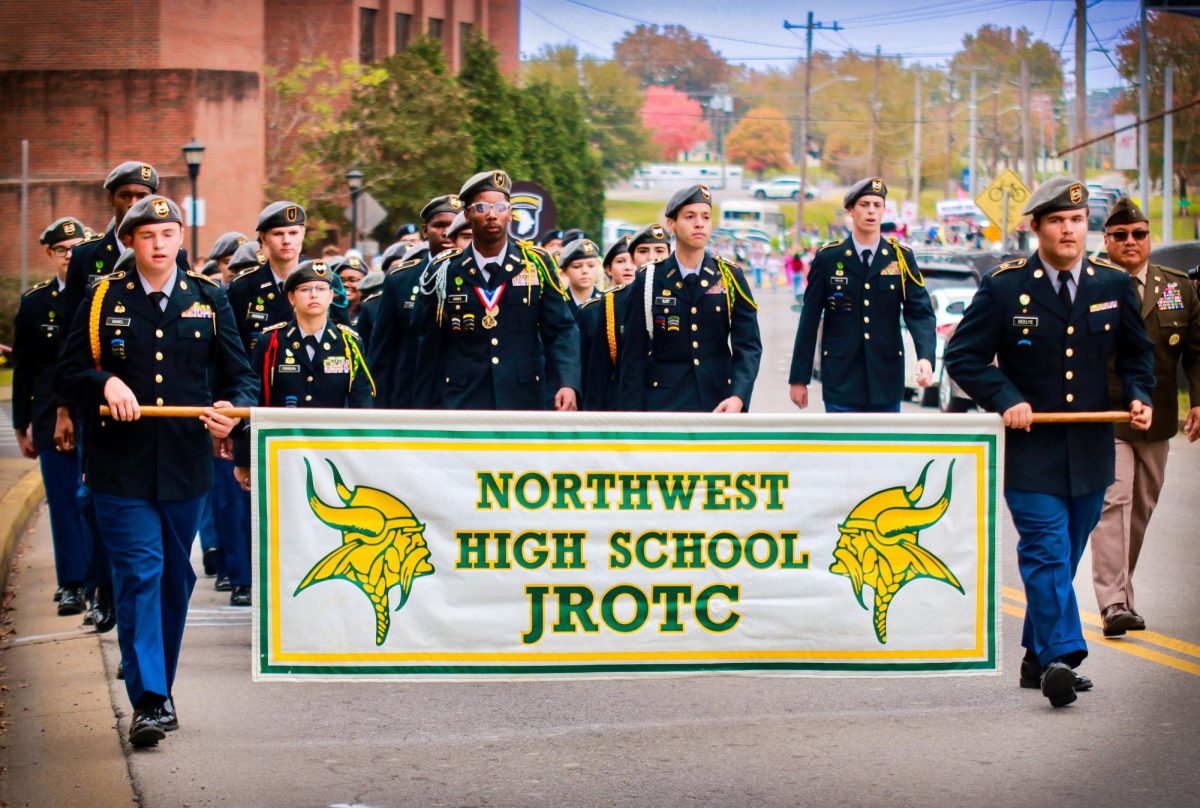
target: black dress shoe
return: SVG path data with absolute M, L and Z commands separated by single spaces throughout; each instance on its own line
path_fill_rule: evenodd
M 1021 688 L 1026 689 L 1040 689 L 1041 685 L 1041 677 L 1040 673 L 1027 675 L 1023 667 L 1019 683 Z M 1085 692 L 1093 689 L 1094 684 L 1090 677 L 1076 673 L 1074 688 L 1077 692 Z
M 129 741 L 132 746 L 138 748 L 152 747 L 165 737 L 166 732 L 163 726 L 163 711 L 161 706 L 137 708 L 133 711 L 129 732 Z
M 118 669 L 115 678 L 118 680 L 124 680 L 125 676 L 125 668 L 123 659 L 119 661 Z
M 160 720 L 160 724 L 165 732 L 173 732 L 179 729 L 179 724 L 172 697 L 165 702 L 162 707 L 162 716 Z
M 232 587 L 229 576 L 218 576 L 215 581 L 214 590 L 220 592 L 231 591 Z
M 93 628 L 96 633 L 106 633 L 116 627 L 116 614 L 112 602 L 98 602 L 92 606 L 91 612 L 93 621 Z
M 59 586 L 56 590 L 53 597 L 53 601 L 56 603 L 60 602 L 64 591 L 64 587 Z
M 1074 685 L 1076 677 L 1074 671 L 1064 663 L 1056 661 L 1050 664 L 1043 673 L 1041 679 L 1041 690 L 1043 695 L 1048 698 L 1052 706 L 1056 708 L 1064 707 L 1076 701 L 1077 697 Z
M 203 569 L 205 577 L 211 577 L 215 576 L 217 571 L 216 566 L 216 555 L 219 551 L 215 548 L 211 548 L 203 551 L 202 558 Z
M 248 607 L 252 605 L 251 591 L 250 587 L 240 586 L 236 586 L 231 589 L 230 606 Z
M 86 597 L 84 588 L 79 586 L 64 587 L 57 609 L 58 616 L 67 616 L 81 614 L 86 608 Z
M 1127 630 L 1133 630 L 1139 621 L 1132 612 L 1122 603 L 1108 605 L 1101 613 L 1104 637 L 1111 637 L 1124 635 Z M 1141 622 L 1144 628 L 1144 620 Z
M 1130 631 L 1141 631 L 1146 629 L 1146 623 L 1144 617 L 1139 614 L 1136 610 L 1130 608 L 1130 613 L 1134 619 L 1135 622 L 1127 628 Z

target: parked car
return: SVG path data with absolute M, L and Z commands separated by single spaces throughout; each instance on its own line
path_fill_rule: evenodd
M 961 277 L 955 279 L 937 278 L 935 287 L 927 276 L 926 284 L 935 316 L 936 339 L 933 372 L 934 385 L 926 388 L 905 387 L 905 397 L 916 399 L 922 406 L 935 406 L 938 402 L 939 386 L 943 375 L 943 356 L 948 334 L 962 317 L 978 288 L 971 275 L 971 280 Z M 917 358 L 913 341 L 910 333 L 902 322 L 902 338 L 905 354 L 905 365 L 904 376 L 907 385 L 915 382 Z
M 948 413 L 963 413 L 976 406 L 972 400 L 952 378 L 947 372 L 943 363 L 937 378 L 938 382 L 937 393 L 937 404 L 941 412 Z M 943 353 L 957 326 L 957 321 L 945 329 L 944 335 L 940 332 L 938 336 L 939 346 L 939 354 Z
M 780 176 L 765 182 L 753 183 L 750 187 L 750 192 L 753 197 L 761 200 L 769 198 L 780 199 L 797 199 L 801 191 L 801 180 L 797 177 Z M 805 192 L 805 198 L 810 200 L 815 198 L 817 194 L 809 187 Z

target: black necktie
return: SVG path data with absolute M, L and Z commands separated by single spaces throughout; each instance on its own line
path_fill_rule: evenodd
M 871 256 L 872 251 L 868 249 L 862 252 L 862 262 L 865 268 L 870 268 Z
M 499 278 L 501 270 L 500 264 L 496 262 L 490 262 L 484 265 L 484 270 L 488 273 L 487 286 L 489 290 L 495 289 L 499 284 Z
M 306 348 L 310 348 L 313 350 L 313 354 L 309 358 L 310 360 L 315 357 L 319 350 L 319 341 L 315 335 L 304 336 L 302 341 Z
M 167 296 L 164 292 L 160 291 L 149 292 L 149 297 L 152 304 L 155 309 L 156 313 L 160 318 L 164 310 L 163 302 L 166 300 Z
M 1072 275 L 1070 271 L 1059 271 L 1059 297 L 1068 311 L 1072 308 L 1072 299 L 1069 287 L 1069 283 L 1072 279 Z
M 684 279 L 685 286 L 690 297 L 695 298 L 699 281 L 699 275 L 698 271 L 686 275 Z

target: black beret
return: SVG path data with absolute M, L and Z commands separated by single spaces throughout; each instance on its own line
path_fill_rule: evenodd
M 356 255 L 350 255 L 352 256 L 340 257 L 338 259 L 328 263 L 329 268 L 334 272 L 340 275 L 343 270 L 350 269 L 365 275 L 368 271 L 366 264 Z
M 368 295 L 371 291 L 383 285 L 385 281 L 385 273 L 373 271 L 367 274 L 359 283 L 359 291 L 362 296 Z
M 852 185 L 844 196 L 843 207 L 847 209 L 853 207 L 859 198 L 869 195 L 878 196 L 886 200 L 887 194 L 887 186 L 881 178 L 875 177 L 869 177 L 861 180 Z
M 122 185 L 131 184 L 139 184 L 147 187 L 153 192 L 157 190 L 159 183 L 158 173 L 150 164 L 134 161 L 127 161 L 113 168 L 105 179 L 104 188 L 108 191 L 112 192 Z
M 262 233 L 275 228 L 286 227 L 305 224 L 306 218 L 304 208 L 290 201 L 281 200 L 269 204 L 260 212 L 256 227 L 257 232 Z
M 564 268 L 573 261 L 599 257 L 599 250 L 593 242 L 587 239 L 577 239 L 566 244 L 557 258 L 560 268 Z
M 215 276 L 221 273 L 217 260 L 213 259 L 209 259 L 203 266 L 200 273 L 207 276 Z
M 564 231 L 562 236 L 564 243 L 568 243 L 574 241 L 582 239 L 589 239 L 588 234 L 580 228 L 571 228 Z
M 439 213 L 445 212 L 456 213 L 464 208 L 462 200 L 456 194 L 450 194 L 436 197 L 428 202 L 424 208 L 420 211 L 420 216 L 423 221 L 427 222 Z
M 453 236 L 455 235 L 464 229 L 468 229 L 470 225 L 466 218 L 464 213 L 461 212 L 457 214 L 448 231 L 447 230 L 449 236 Z
M 142 225 L 172 222 L 182 224 L 183 220 L 178 206 L 172 201 L 163 196 L 151 195 L 142 198 L 132 205 L 118 227 L 116 236 L 120 239 L 132 233 L 134 229 Z
M 545 232 L 538 240 L 538 245 L 544 247 L 552 241 L 565 241 L 565 234 L 563 230 L 559 229 L 555 229 Z
M 1106 220 L 1104 226 L 1106 228 L 1119 225 L 1129 225 L 1137 223 L 1149 223 L 1149 219 L 1138 206 L 1127 196 L 1121 196 L 1114 204 L 1109 216 Z
M 398 241 L 392 244 L 385 249 L 381 256 L 381 264 L 380 269 L 385 274 L 393 263 L 401 260 L 408 246 Z
M 54 221 L 43 231 L 40 237 L 40 243 L 47 246 L 52 246 L 61 242 L 73 239 L 81 239 L 86 237 L 86 229 L 83 224 L 73 217 L 64 217 Z
M 608 250 L 605 254 L 602 263 L 604 267 L 609 267 L 618 256 L 624 254 L 629 254 L 630 250 L 629 246 L 631 238 L 630 236 L 625 236 L 618 239 Z
M 469 204 L 475 194 L 488 191 L 499 191 L 511 198 L 512 182 L 508 174 L 504 170 L 483 171 L 469 178 L 461 189 L 458 195 L 464 203 Z
M 236 231 L 232 231 L 224 234 L 217 238 L 213 246 L 209 252 L 209 259 L 220 259 L 232 256 L 237 250 L 241 246 L 246 243 L 248 239 L 243 233 Z
M 1045 182 L 1034 191 L 1022 213 L 1036 218 L 1053 212 L 1087 208 L 1088 193 L 1084 184 L 1070 177 L 1055 177 Z
M 302 284 L 317 281 L 327 283 L 332 289 L 334 285 L 333 277 L 335 273 L 325 261 L 317 259 L 303 262 L 284 280 L 284 293 L 291 293 Z
M 635 233 L 629 238 L 628 251 L 631 255 L 635 252 L 637 247 L 642 244 L 647 244 L 660 243 L 670 246 L 670 237 L 665 227 L 657 223 L 653 223 L 642 228 Z
M 706 185 L 701 184 L 688 187 L 676 192 L 668 201 L 665 212 L 665 218 L 675 219 L 680 209 L 687 205 L 700 203 L 709 205 L 711 208 L 712 203 L 710 190 Z
M 402 259 L 405 263 L 430 251 L 429 245 L 427 241 L 421 241 L 408 247 L 403 254 Z
M 231 259 L 229 267 L 232 272 L 250 268 L 255 268 L 266 263 L 266 256 L 261 251 L 258 244 L 254 242 L 248 242 L 237 248 Z
M 406 236 L 419 234 L 419 226 L 413 223 L 407 223 L 400 226 L 396 232 L 395 237 L 397 240 Z

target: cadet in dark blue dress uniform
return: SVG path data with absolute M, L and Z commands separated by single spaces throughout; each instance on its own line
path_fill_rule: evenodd
M 629 239 L 628 250 L 633 259 L 633 263 L 636 269 L 642 267 L 649 263 L 663 260 L 669 256 L 671 251 L 671 245 L 670 234 L 667 228 L 660 224 L 655 223 L 645 226 L 639 230 Z
M 260 213 L 256 228 L 260 243 L 259 250 L 265 258 L 257 267 L 243 271 L 231 281 L 228 291 L 229 302 L 235 316 L 240 336 L 247 352 L 252 351 L 258 335 L 266 327 L 291 319 L 292 311 L 282 290 L 286 277 L 300 265 L 305 231 L 306 211 L 300 206 L 283 199 L 269 204 Z
M 184 237 L 179 207 L 159 195 L 136 202 L 118 228 L 118 234 L 136 255 L 136 270 L 103 277 L 89 288 L 65 344 L 55 378 L 56 394 L 89 413 L 105 402 L 113 414 L 95 419 L 85 436 L 85 481 L 92 494 L 101 535 L 112 567 L 126 688 L 134 709 L 128 737 L 134 746 L 153 745 L 178 724 L 169 700 L 176 673 L 189 599 L 196 579 L 189 556 L 205 494 L 212 485 L 212 440 L 226 438 L 238 421 L 220 414 L 223 406 L 250 406 L 255 399 L 253 378 L 222 288 L 200 274 L 181 272 L 174 263 Z M 201 419 L 141 418 L 140 404 L 211 405 Z
M 56 398 L 53 393 L 53 376 L 60 349 L 70 325 L 65 316 L 64 290 L 67 269 L 72 249 L 82 242 L 85 228 L 77 219 L 68 217 L 55 220 L 40 236 L 48 257 L 56 264 L 56 276 L 29 289 L 21 298 L 14 325 L 12 394 L 13 398 L 13 424 L 23 455 L 39 460 L 50 517 L 58 589 L 56 593 L 59 615 L 79 615 L 86 607 L 85 581 L 92 549 L 92 539 L 85 529 L 77 496 L 80 483 L 79 461 L 75 450 L 65 451 L 55 445 Z
M 379 406 L 389 408 L 408 408 L 412 406 L 417 347 L 417 334 L 409 329 L 420 292 L 420 280 L 432 257 L 454 247 L 448 231 L 457 214 L 463 210 L 463 202 L 456 194 L 437 196 L 428 202 L 421 212 L 423 237 L 427 248 L 419 252 L 416 245 L 398 262 L 388 269 L 381 299 L 372 317 L 368 348 L 368 360 L 380 392 Z
M 1033 412 L 1076 412 L 1109 410 L 1107 366 L 1112 359 L 1134 427 L 1145 431 L 1151 423 L 1152 343 L 1146 335 L 1130 277 L 1110 264 L 1086 257 L 1087 191 L 1082 183 L 1064 177 L 1047 181 L 1033 194 L 1025 211 L 1039 240 L 1038 253 L 1007 263 L 985 278 L 945 351 L 948 373 L 981 407 L 1002 414 L 1007 431 L 1005 454 L 1005 497 L 1019 536 L 1017 555 L 1027 600 L 1022 645 L 1027 649 L 1020 679 L 1036 682 L 1054 707 L 1066 706 L 1091 684 L 1072 671 L 1088 655 L 1072 581 L 1089 535 L 1099 520 L 1106 488 L 1114 481 L 1114 430 L 1112 424 L 1032 424 Z
M 440 254 L 421 278 L 422 290 L 412 325 L 419 335 L 414 406 L 427 409 L 544 410 L 552 399 L 555 410 L 575 410 L 581 385 L 579 334 L 553 259 L 545 250 L 509 238 L 511 181 L 505 171 L 487 171 L 470 178 L 460 192 L 473 233 L 472 246 L 466 251 L 453 250 Z
M 406 248 L 401 242 L 395 242 L 383 251 L 378 272 L 369 273 L 360 286 L 362 298 L 358 322 L 354 327 L 361 337 L 369 359 L 370 353 L 370 339 L 379 315 L 378 311 L 388 271 L 403 258 Z M 385 406 L 382 395 L 378 405 Z
M 627 297 L 623 345 L 619 347 L 619 409 L 628 410 L 687 412 L 748 412 L 762 350 L 755 303 L 742 270 L 705 250 L 712 231 L 711 194 L 706 186 L 698 185 L 676 192 L 666 208 L 666 221 L 676 240 L 676 249 L 665 259 L 641 269 L 632 284 L 614 294 Z M 608 340 L 597 335 L 596 344 Z
M 558 262 L 572 311 L 578 322 L 580 309 L 585 303 L 600 296 L 596 288 L 596 281 L 601 269 L 599 248 L 592 242 L 585 238 L 569 242 L 562 249 Z
M 239 231 L 230 231 L 217 238 L 209 252 L 208 257 L 210 261 L 215 261 L 220 271 L 219 283 L 227 287 L 236 273 L 231 268 L 232 259 L 237 250 L 248 242 L 247 236 Z
M 843 201 L 853 225 L 851 241 L 834 241 L 818 251 L 812 263 L 795 341 L 789 379 L 791 400 L 801 409 L 807 407 L 818 329 L 824 316 L 824 327 L 821 343 L 821 372 L 822 394 L 826 412 L 899 412 L 904 386 L 904 357 L 900 326 L 901 316 L 912 335 L 917 356 L 917 386 L 926 387 L 932 383 L 932 367 L 935 354 L 935 315 L 913 252 L 894 240 L 882 240 L 880 231 L 887 189 L 881 178 L 867 178 L 852 186 Z
M 260 377 L 258 407 L 323 408 L 371 408 L 376 390 L 364 358 L 361 341 L 350 326 L 333 324 L 328 316 L 333 294 L 331 283 L 332 268 L 322 261 L 305 261 L 285 282 L 284 290 L 294 309 L 294 316 L 290 321 L 272 326 L 265 330 L 250 359 L 251 369 Z M 241 429 L 237 443 L 237 478 L 245 490 L 250 490 L 250 430 Z

